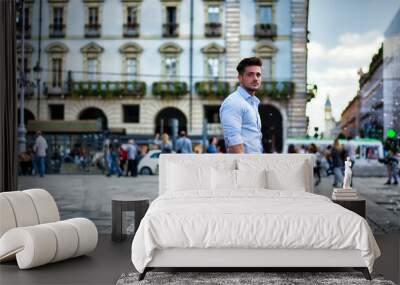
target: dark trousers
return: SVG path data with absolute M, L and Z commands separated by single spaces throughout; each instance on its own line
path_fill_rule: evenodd
M 128 166 L 126 175 L 128 176 L 129 174 L 130 173 L 132 177 L 136 177 L 138 175 L 137 166 L 137 161 L 135 158 L 134 160 L 130 159 L 128 161 Z

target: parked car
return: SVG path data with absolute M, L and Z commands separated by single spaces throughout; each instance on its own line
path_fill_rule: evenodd
M 158 159 L 161 153 L 161 150 L 151 150 L 141 159 L 138 165 L 138 168 L 139 174 L 144 175 L 149 175 L 158 174 Z

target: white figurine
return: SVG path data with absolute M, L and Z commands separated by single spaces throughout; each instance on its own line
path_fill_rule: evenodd
M 345 162 L 345 172 L 343 183 L 343 189 L 351 189 L 352 169 L 351 171 L 351 169 L 352 163 L 349 156 L 348 158 L 347 156 L 347 160 Z

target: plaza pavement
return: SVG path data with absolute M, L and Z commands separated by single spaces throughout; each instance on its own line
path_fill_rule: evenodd
M 114 195 L 125 194 L 136 196 L 145 196 L 152 200 L 156 198 L 158 194 L 158 176 L 138 176 L 137 178 L 127 177 L 108 177 L 101 175 L 48 175 L 43 178 L 27 176 L 19 176 L 19 189 L 38 188 L 42 188 L 47 190 L 53 195 L 60 210 L 61 218 L 66 219 L 76 217 L 85 217 L 94 221 L 101 233 L 111 233 L 111 200 Z M 367 198 L 367 219 L 374 233 L 400 233 L 400 187 L 394 185 L 388 186 L 383 184 L 386 178 L 380 177 L 354 177 L 353 182 L 353 187 L 359 191 L 362 197 Z M 332 192 L 332 186 L 333 176 L 323 178 L 321 184 L 315 188 L 315 193 L 330 196 Z M 132 214 L 128 218 L 133 219 Z

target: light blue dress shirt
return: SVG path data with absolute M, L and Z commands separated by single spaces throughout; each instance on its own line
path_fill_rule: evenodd
M 220 118 L 225 141 L 227 148 L 234 145 L 243 144 L 245 153 L 263 153 L 261 126 L 261 121 L 258 110 L 258 106 L 260 102 L 258 98 L 249 94 L 245 89 L 239 86 L 236 91 L 229 95 L 223 102 L 220 109 Z

